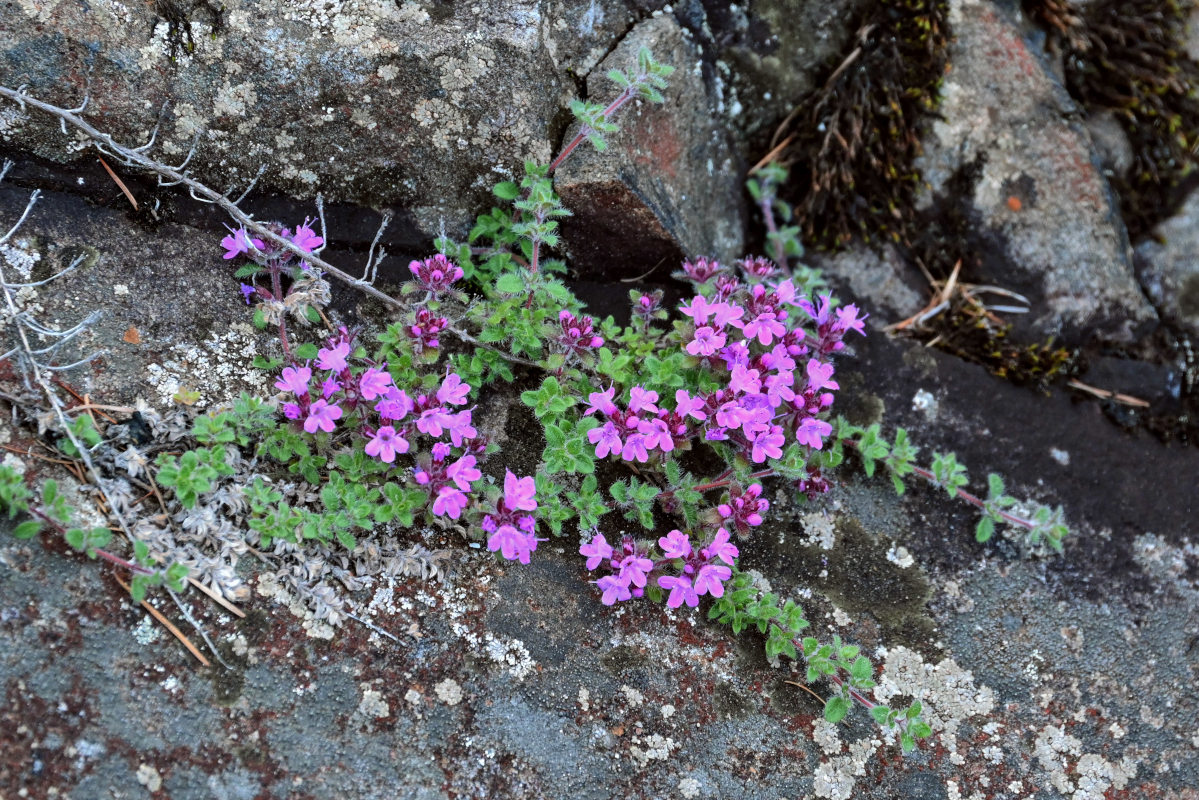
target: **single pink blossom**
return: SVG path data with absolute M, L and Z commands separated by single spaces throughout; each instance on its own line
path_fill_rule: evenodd
M 304 425 L 305 431 L 314 435 L 318 429 L 327 432 L 332 432 L 335 427 L 335 421 L 343 416 L 343 411 L 338 405 L 329 405 L 325 399 L 318 399 L 310 407 Z
M 504 503 L 510 509 L 532 511 L 537 510 L 536 491 L 534 477 L 527 477 L 519 478 L 510 471 L 506 470 L 504 489 Z
M 293 392 L 296 396 L 307 396 L 309 390 L 308 385 L 312 375 L 311 369 L 307 367 L 284 367 L 281 376 L 274 385 L 280 390 Z
M 579 550 L 580 554 L 587 557 L 586 568 L 589 570 L 594 570 L 605 560 L 611 558 L 613 553 L 613 549 L 606 541 L 605 537 L 601 534 L 596 534 L 590 542 L 580 546 Z
M 439 488 L 437 496 L 434 501 L 432 509 L 437 516 L 448 516 L 455 520 L 459 518 L 468 501 L 467 496 L 455 486 L 446 485 Z
M 380 427 L 371 439 L 365 446 L 365 452 L 369 455 L 389 464 L 393 463 L 397 453 L 407 453 L 409 449 L 409 442 L 390 425 Z

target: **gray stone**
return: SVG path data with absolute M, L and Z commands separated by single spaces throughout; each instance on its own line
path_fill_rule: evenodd
M 964 195 L 940 198 L 941 202 L 964 203 L 976 221 L 977 237 L 989 250 L 981 260 L 983 273 L 967 277 L 1019 291 L 1035 300 L 1027 324 L 1036 336 L 1094 334 L 1109 340 L 1130 341 L 1153 325 L 1157 316 L 1138 288 L 1131 264 L 1131 250 L 1110 189 L 1097 162 L 1087 129 L 1071 118 L 1078 112 L 1061 86 L 1047 72 L 1003 6 L 976 0 L 953 0 L 950 20 L 956 35 L 951 48 L 952 70 L 946 75 L 939 120 L 932 125 L 919 165 L 930 188 L 925 203 L 947 187 L 951 178 L 970 165 L 978 167 L 977 177 Z
M 1154 232 L 1155 236 L 1138 244 L 1136 252 L 1139 277 L 1146 293 L 1165 319 L 1186 329 L 1193 336 L 1199 336 L 1199 192 L 1193 192 L 1176 214 L 1158 225 Z
M 562 232 L 570 251 L 572 267 L 583 277 L 603 276 L 609 279 L 635 277 L 657 267 L 666 273 L 677 268 L 682 257 L 703 255 L 729 259 L 741 255 L 743 223 L 742 170 L 714 113 L 715 101 L 702 79 L 697 46 L 672 18 L 660 14 L 636 26 L 588 81 L 588 96 L 598 103 L 614 97 L 619 90 L 605 75 L 610 69 L 635 70 L 639 48 L 650 46 L 657 60 L 675 67 L 662 106 L 633 101 L 615 119 L 622 129 L 608 137 L 608 148 L 603 154 L 584 144 L 558 169 L 555 186 L 574 216 L 563 221 Z
M 528 159 L 547 160 L 554 118 L 574 93 L 571 75 L 586 75 L 631 23 L 631 13 L 621 0 L 481 0 L 465 4 L 432 0 L 259 0 L 46 4 L 22 0 L 6 10 L 0 30 L 0 83 L 13 87 L 26 83 L 33 96 L 69 107 L 77 105 L 90 82 L 89 121 L 126 144 L 144 142 L 163 113 L 156 153 L 167 162 L 181 162 L 197 134 L 200 142 L 192 166 L 195 175 L 210 185 L 243 187 L 263 164 L 262 189 L 310 198 L 318 189 L 334 200 L 352 200 L 375 208 L 398 205 L 413 209 L 423 230 L 434 233 L 443 217 L 452 230 L 466 229 L 491 183 Z M 59 161 L 94 158 L 72 136 L 62 137 L 56 121 L 6 105 L 0 109 L 0 135 L 6 144 Z

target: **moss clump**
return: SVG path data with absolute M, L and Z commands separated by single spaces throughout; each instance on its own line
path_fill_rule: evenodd
M 971 296 L 963 295 L 954 300 L 947 312 L 937 317 L 928 331 L 917 331 L 914 337 L 964 360 L 983 365 L 991 373 L 1016 385 L 1033 387 L 1046 392 L 1051 383 L 1061 376 L 1075 374 L 1079 351 L 1055 346 L 1052 338 L 1042 342 L 1025 343 L 1010 339 L 1011 325 L 1004 322 Z
M 1199 66 L 1184 51 L 1186 20 L 1194 6 L 1193 0 L 1096 0 L 1079 9 L 1065 0 L 1024 0 L 1025 11 L 1049 31 L 1052 45 L 1063 54 L 1067 89 L 1089 111 L 1112 111 L 1123 125 L 1132 146 L 1133 164 L 1112 182 L 1121 199 L 1123 217 L 1133 239 L 1148 233 L 1157 222 L 1173 213 L 1197 177 L 1199 162 Z
M 802 222 L 804 239 L 822 248 L 841 246 L 857 235 L 868 240 L 878 235 L 902 242 L 921 177 L 912 164 L 920 152 L 920 123 L 937 106 L 947 59 L 947 3 L 943 0 L 882 0 L 867 4 L 848 52 L 829 65 L 821 88 L 802 100 L 776 132 L 774 146 L 784 143 L 779 160 L 791 167 L 791 180 L 783 192 Z

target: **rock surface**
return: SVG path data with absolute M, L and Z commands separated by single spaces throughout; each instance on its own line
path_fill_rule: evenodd
M 1095 406 L 1014 388 L 939 353 L 871 333 L 842 364 L 845 410 L 859 421 L 907 426 L 926 452 L 954 448 L 978 477 L 987 469 L 1005 473 L 1012 493 L 1063 505 L 1076 536 L 1063 559 L 1023 559 L 1016 541 L 972 542 L 973 513 L 925 487 L 897 499 L 886 483 L 843 471 L 844 484 L 819 505 L 797 506 L 775 494 L 771 522 L 743 544 L 743 566 L 759 570 L 780 594 L 802 601 L 819 633 L 837 633 L 865 647 L 884 668 L 878 696 L 920 696 L 937 731 L 933 741 L 903 759 L 860 711 L 842 728 L 823 724 L 817 700 L 788 682 L 800 678 L 789 662 L 770 666 L 755 636 L 736 638 L 698 614 L 642 604 L 606 609 L 587 580 L 572 537 L 542 544 L 529 567 L 505 564 L 436 530 L 407 531 L 410 540 L 456 548 L 456 578 L 446 585 L 408 580 L 376 584 L 358 597 L 372 623 L 401 637 L 397 644 L 349 621 L 329 640 L 311 638 L 260 582 L 240 621 L 198 596 L 187 599 L 229 667 L 200 668 L 97 564 L 0 537 L 0 683 L 8 698 L 0 717 L 0 790 L 5 794 L 99 796 L 197 798 L 445 797 L 648 798 L 1000 798 L 1196 797 L 1199 702 L 1186 653 L 1196 635 L 1194 452 L 1123 432 L 1104 420 Z M 142 365 L 157 362 L 169 373 L 176 343 L 201 341 L 213 325 L 236 325 L 241 302 L 209 233 L 168 225 L 153 233 L 130 227 L 118 213 L 50 196 L 28 230 L 45 254 L 85 233 L 103 247 L 94 270 L 34 301 L 67 311 L 100 302 L 99 339 L 108 342 L 133 322 L 144 336 L 126 368 L 115 362 L 70 379 L 95 399 L 141 395 L 161 408 L 163 395 L 137 382 Z M 517 405 L 507 416 L 504 460 L 525 468 L 540 450 Z M 205 301 L 191 311 L 154 286 L 187 286 Z M 223 362 L 209 352 L 182 370 L 205 375 Z M 7 192 L 0 220 L 19 214 L 24 193 Z M 115 257 L 123 245 L 136 254 L 163 253 L 148 274 L 140 258 Z M 487 401 L 507 408 L 516 393 L 500 387 Z
M 600 277 L 610 280 L 635 277 L 658 268 L 667 273 L 678 268 L 683 257 L 708 256 L 728 261 L 741 255 L 744 224 L 740 199 L 743 166 L 733 153 L 725 129 L 711 111 L 715 104 L 698 70 L 682 67 L 671 76 L 662 106 L 635 101 L 616 118 L 622 129 L 607 137 L 608 149 L 601 153 L 586 145 L 579 148 L 556 174 L 555 187 L 573 216 L 562 223 L 563 236 L 570 250 L 572 268 L 584 279 Z M 588 95 L 594 102 L 605 103 L 619 91 L 606 76 L 609 69 L 635 66 L 638 50 L 651 46 L 657 60 L 666 64 L 697 65 L 699 51 L 673 19 L 662 14 L 636 26 L 589 80 Z
M 928 201 L 963 204 L 974 221 L 969 245 L 981 263 L 972 280 L 999 285 L 1034 298 L 1028 325 L 1038 337 L 1063 334 L 1074 341 L 1093 333 L 1104 339 L 1129 342 L 1151 329 L 1157 316 L 1140 291 L 1131 265 L 1131 250 L 1112 195 L 1076 107 L 1027 42 L 1010 11 L 1011 4 L 995 4 L 978 0 L 953 0 L 950 19 L 955 38 L 951 47 L 951 69 L 945 80 L 939 121 L 934 123 L 919 165 L 930 186 Z M 969 175 L 967 188 L 948 188 L 964 171 Z
M 0 26 L 0 81 L 10 86 L 25 84 L 34 96 L 72 108 L 91 84 L 90 120 L 123 143 L 141 144 L 161 118 L 158 151 L 167 162 L 181 162 L 198 135 L 199 145 L 192 165 L 197 178 L 214 185 L 244 187 L 260 166 L 267 166 L 261 189 L 310 198 L 319 188 L 327 197 L 379 208 L 397 205 L 412 209 L 426 235 L 435 233 L 443 217 L 453 231 L 468 225 L 490 184 L 529 159 L 545 161 L 550 154 L 555 118 L 573 94 L 571 75 L 586 75 L 632 22 L 632 14 L 621 0 L 565 0 L 561 2 L 482 0 L 468 4 L 410 0 L 251 0 L 87 4 L 22 0 L 4 12 L 9 23 Z M 80 157 L 75 139 L 61 136 L 56 123 L 5 108 L 0 123 L 5 142 L 58 161 Z
M 1140 281 L 1148 296 L 1161 312 L 1163 318 L 1186 330 L 1193 337 L 1199 337 L 1199 192 L 1194 192 L 1175 216 L 1161 223 L 1155 231 L 1155 238 L 1147 239 L 1137 246 L 1136 254 Z

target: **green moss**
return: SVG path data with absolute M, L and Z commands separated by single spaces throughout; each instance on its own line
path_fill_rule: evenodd
M 943 0 L 881 0 L 866 6 L 848 50 L 828 65 L 823 87 L 801 101 L 780 128 L 775 139 L 788 141 L 781 160 L 791 166 L 791 179 L 783 194 L 804 221 L 804 240 L 825 248 L 840 246 L 859 236 L 867 240 L 880 236 L 902 242 L 921 180 L 913 162 L 920 153 L 920 124 L 939 103 L 939 92 L 946 65 L 948 3 Z
M 1089 111 L 1112 111 L 1123 125 L 1132 146 L 1133 163 L 1123 175 L 1114 176 L 1113 184 L 1121 200 L 1121 211 L 1133 239 L 1148 234 L 1156 223 L 1174 212 L 1197 177 L 1199 162 L 1199 65 L 1185 54 L 1186 23 L 1195 3 L 1191 0 L 1099 0 L 1079 9 L 1065 0 L 1024 0 L 1025 11 L 1049 30 L 1051 45 L 1063 54 L 1067 89 Z

